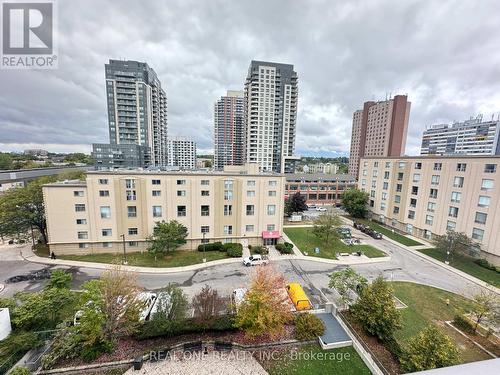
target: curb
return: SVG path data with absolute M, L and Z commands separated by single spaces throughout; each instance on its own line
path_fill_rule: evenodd
M 0 283 L 0 293 L 5 289 L 5 285 Z

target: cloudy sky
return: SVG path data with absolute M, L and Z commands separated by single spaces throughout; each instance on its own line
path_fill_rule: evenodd
M 251 59 L 293 63 L 299 75 L 299 107 L 297 153 L 304 155 L 349 153 L 352 112 L 361 107 L 365 100 L 381 100 L 391 93 L 407 93 L 412 104 L 407 147 L 407 154 L 418 154 L 422 129 L 431 124 L 463 119 L 482 113 L 487 119 L 500 112 L 500 5 L 497 0 L 418 1 L 404 0 L 335 1 L 307 0 L 171 1 L 119 0 L 58 0 L 58 22 L 59 70 L 25 71 L 0 70 L 0 151 L 17 151 L 36 146 L 53 151 L 69 152 L 76 151 L 90 152 L 92 142 L 108 142 L 104 76 L 104 65 L 110 58 L 146 61 L 158 74 L 167 93 L 169 134 L 191 136 L 197 141 L 199 150 L 212 151 L 212 110 L 214 101 L 228 89 L 242 89 Z

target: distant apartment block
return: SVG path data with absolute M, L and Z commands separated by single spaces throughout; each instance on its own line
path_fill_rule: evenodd
M 297 119 L 298 89 L 298 77 L 293 65 L 259 61 L 251 61 L 245 85 L 244 100 L 245 141 L 245 161 L 251 163 L 258 163 L 263 171 L 272 171 L 280 173 L 294 173 L 296 160 L 300 159 L 294 156 Z
M 244 144 L 245 140 L 244 119 L 244 95 L 243 91 L 228 91 L 226 96 L 222 96 L 214 105 L 214 165 L 216 169 L 221 170 L 226 166 L 231 165 L 243 165 L 245 161 L 244 158 Z
M 168 155 L 169 165 L 178 167 L 185 170 L 194 169 L 197 167 L 196 154 L 196 143 L 192 140 L 187 138 L 181 137 L 173 137 L 168 139 Z
M 27 155 L 38 157 L 45 158 L 48 156 L 48 152 L 47 150 L 39 149 L 26 149 L 28 150 L 24 150 L 24 154 Z
M 483 121 L 482 115 L 465 121 L 448 124 L 442 124 L 432 125 L 424 131 L 422 139 L 421 151 L 421 155 L 432 155 L 430 154 L 445 155 L 461 154 L 470 155 L 500 155 L 500 120 Z
M 358 183 L 359 188 L 369 193 L 369 207 L 372 218 L 400 231 L 430 240 L 434 235 L 442 235 L 451 230 L 464 233 L 473 239 L 486 257 L 496 264 L 500 264 L 500 215 L 496 214 L 500 209 L 500 156 L 460 156 L 393 157 L 383 158 L 362 158 Z
M 69 181 L 44 185 L 43 192 L 47 221 L 50 250 L 57 254 L 123 253 L 123 235 L 127 252 L 147 250 L 146 237 L 151 234 L 156 222 L 177 220 L 188 228 L 187 244 L 182 249 L 193 249 L 204 241 L 239 242 L 245 244 L 273 244 L 280 238 L 283 224 L 283 200 L 285 179 L 283 175 L 270 172 L 261 174 L 257 165 L 227 167 L 225 171 L 191 171 L 187 172 L 141 171 L 88 171 L 86 182 Z
M 331 174 L 337 174 L 339 169 L 339 165 L 332 163 L 316 163 L 318 164 L 314 164 L 304 165 L 303 169 L 304 173 Z
M 348 189 L 356 187 L 356 179 L 348 175 L 335 175 L 313 174 L 286 174 L 285 199 L 287 199 L 298 192 L 305 197 L 308 205 L 333 205 L 340 206 L 343 192 Z
M 149 147 L 135 144 L 105 144 L 93 144 L 92 156 L 96 162 L 96 169 L 100 170 L 124 168 L 145 168 L 151 166 L 151 155 Z
M 348 171 L 353 176 L 358 176 L 360 158 L 367 157 L 402 156 L 405 152 L 405 148 L 411 104 L 407 99 L 407 95 L 396 95 L 395 97 L 388 100 L 376 102 L 372 101 L 365 102 L 363 108 L 354 112 L 353 117 L 351 144 Z
M 104 149 L 102 144 L 93 145 L 92 157 L 94 157 L 97 169 L 111 168 L 110 169 L 135 167 L 138 163 L 141 167 L 158 166 L 167 166 L 167 100 L 165 92 L 155 72 L 147 63 L 135 61 L 111 60 L 105 66 L 107 107 L 108 111 L 108 121 L 110 144 L 115 152 L 105 154 L 96 150 L 96 148 Z M 133 145 L 142 146 L 141 151 L 136 160 L 129 164 L 129 157 L 125 160 L 120 157 L 120 153 L 126 153 L 128 149 L 122 145 Z M 141 157 L 144 152 L 149 153 L 147 157 Z M 115 153 L 119 158 L 114 159 Z

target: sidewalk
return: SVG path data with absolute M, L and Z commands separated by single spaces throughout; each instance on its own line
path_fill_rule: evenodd
M 500 289 L 479 279 L 464 272 L 456 268 L 446 264 L 423 253 L 417 250 L 421 249 L 432 248 L 432 244 L 431 244 L 424 240 L 411 236 L 406 236 L 424 244 L 420 246 L 414 246 L 410 247 L 402 244 L 385 236 L 384 235 L 384 239 L 434 264 L 444 268 L 456 274 L 465 278 L 474 283 L 491 291 L 495 293 L 500 294 Z M 352 220 L 342 217 L 343 221 L 351 225 L 352 225 Z

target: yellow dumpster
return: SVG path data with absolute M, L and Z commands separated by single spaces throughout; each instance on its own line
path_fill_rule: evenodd
M 292 301 L 294 306 L 297 311 L 308 310 L 312 308 L 311 304 L 307 296 L 299 283 L 291 283 L 287 284 L 286 288 L 289 296 Z

